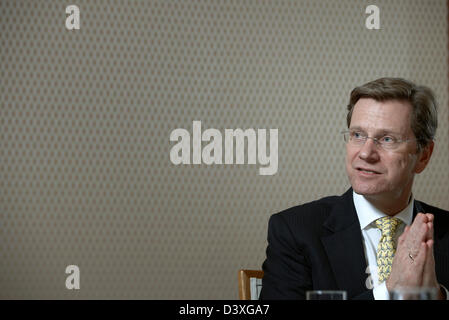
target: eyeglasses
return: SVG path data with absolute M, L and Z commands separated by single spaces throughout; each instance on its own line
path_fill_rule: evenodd
M 343 131 L 342 133 L 344 137 L 345 142 L 350 144 L 354 146 L 363 146 L 368 139 L 372 139 L 375 144 L 386 150 L 392 150 L 396 149 L 403 143 L 408 141 L 417 140 L 415 139 L 399 139 L 389 134 L 383 136 L 378 138 L 370 137 L 365 133 L 361 131 L 353 130 Z

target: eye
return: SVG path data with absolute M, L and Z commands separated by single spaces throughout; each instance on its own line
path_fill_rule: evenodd
M 397 141 L 396 140 L 394 137 L 390 136 L 385 136 L 380 139 L 380 141 L 383 143 L 389 144 L 393 144 Z
M 357 139 L 355 140 L 360 140 L 364 139 L 365 135 L 362 132 L 354 131 L 352 132 L 351 133 L 352 138 Z

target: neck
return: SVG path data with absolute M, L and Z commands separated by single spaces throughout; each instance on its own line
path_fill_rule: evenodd
M 390 216 L 393 216 L 405 209 L 409 203 L 411 198 L 411 191 L 403 194 L 398 197 L 393 197 L 395 198 L 389 197 L 383 197 L 379 195 L 364 195 L 365 199 L 371 203 L 375 207 L 382 212 Z

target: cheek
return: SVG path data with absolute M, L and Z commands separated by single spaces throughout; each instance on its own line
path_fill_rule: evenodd
M 356 151 L 352 149 L 347 145 L 346 146 L 346 161 L 347 165 L 351 163 L 356 155 Z
M 351 166 L 352 158 L 351 154 L 348 149 L 347 147 L 346 150 L 345 161 L 346 169 L 349 170 L 350 166 Z
M 345 166 L 347 175 L 351 178 L 354 174 L 353 168 L 352 164 L 354 160 L 357 156 L 357 151 L 351 150 L 350 148 L 346 147 L 346 149 Z
M 413 173 L 416 162 L 416 159 L 411 155 L 404 155 L 404 156 L 393 159 L 388 163 L 391 164 L 387 166 L 389 172 L 393 175 L 405 178 L 406 177 Z
M 403 171 L 404 171 L 410 175 L 412 175 L 415 173 L 415 169 L 417 164 L 417 160 L 416 156 L 412 155 L 408 155 L 408 157 L 407 158 L 403 160 L 402 167 L 403 165 Z

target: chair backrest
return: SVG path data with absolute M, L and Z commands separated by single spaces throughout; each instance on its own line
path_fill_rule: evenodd
M 260 291 L 262 287 L 262 280 L 264 273 L 262 270 L 253 270 L 241 269 L 238 273 L 239 292 L 239 296 L 240 300 L 257 300 L 259 297 Z

